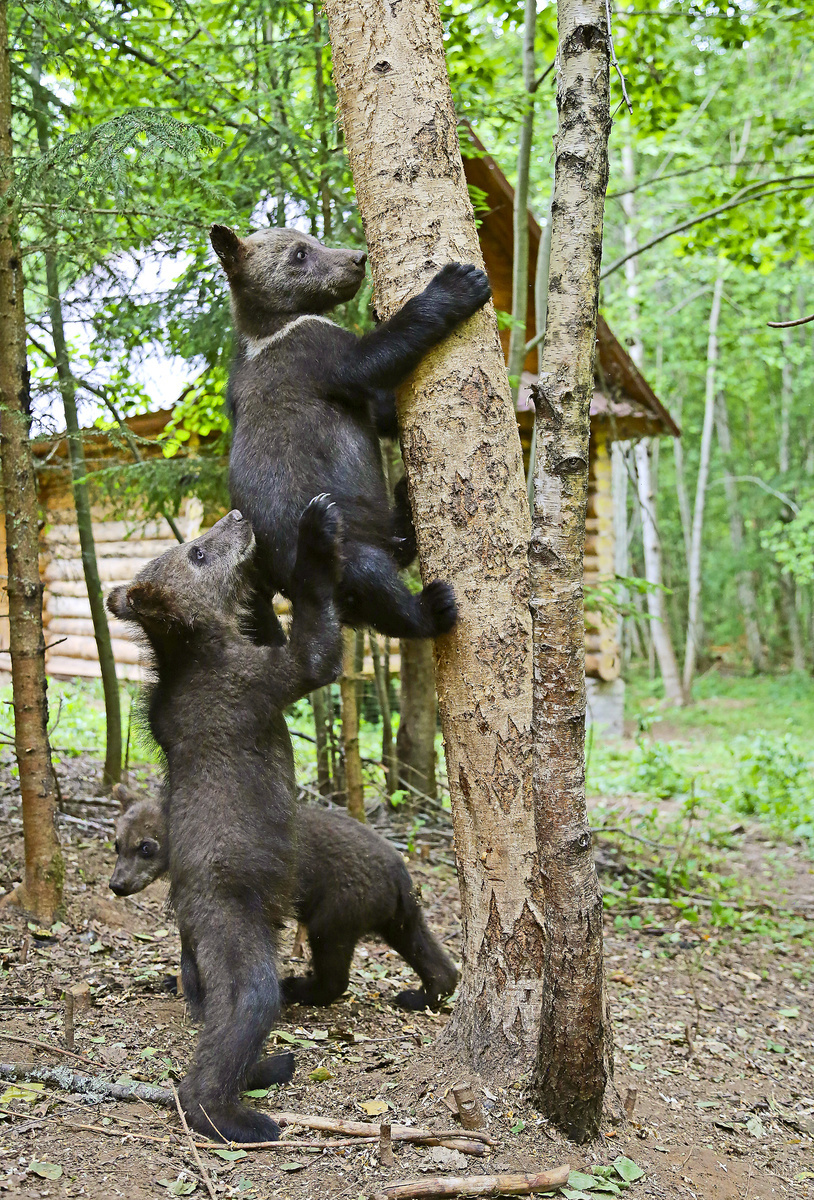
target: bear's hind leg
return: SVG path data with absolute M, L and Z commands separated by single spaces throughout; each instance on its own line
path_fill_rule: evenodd
M 306 977 L 288 976 L 281 983 L 284 1004 L 296 1003 L 305 1005 L 326 1006 L 339 998 L 346 991 L 349 981 L 351 961 L 357 938 L 341 937 L 341 931 L 333 921 L 330 926 L 323 929 L 310 924 L 308 930 L 312 961 L 311 972 Z
M 179 1097 L 190 1125 L 198 1132 L 228 1141 L 244 1142 L 277 1140 L 280 1128 L 268 1115 L 240 1103 L 240 1091 L 244 1088 L 280 1009 L 280 995 L 271 933 L 261 919 L 250 916 L 242 909 L 231 914 L 219 912 L 220 921 L 214 922 L 196 938 L 196 958 L 204 990 L 204 1022 L 191 1068 L 179 1086 Z
M 411 593 L 399 576 L 395 561 L 383 549 L 358 543 L 347 543 L 345 549 L 338 599 L 343 622 L 355 626 L 370 626 L 389 637 L 436 637 L 451 630 L 457 618 L 457 607 L 451 585 L 439 580 L 430 583 L 417 596 Z
M 400 1007 L 414 1011 L 420 1011 L 427 1007 L 437 1008 L 441 998 L 450 995 L 454 990 L 458 980 L 458 972 L 452 960 L 427 925 L 422 911 L 414 897 L 410 895 L 403 903 L 402 911 L 399 916 L 378 931 L 387 944 L 407 962 L 419 976 L 423 985 L 422 989 L 404 990 L 394 998 L 394 1003 Z

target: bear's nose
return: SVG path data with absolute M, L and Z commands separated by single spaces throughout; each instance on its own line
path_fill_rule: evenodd
M 364 252 L 357 252 L 353 257 L 354 263 L 360 267 L 365 265 L 367 260 L 367 254 Z

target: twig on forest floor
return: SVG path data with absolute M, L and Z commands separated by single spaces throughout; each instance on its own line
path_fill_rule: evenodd
M 189 1128 L 175 1084 L 169 1083 L 177 1111 L 204 1184 L 212 1200 L 217 1200 L 211 1178 L 202 1160 Z
M 170 1108 L 174 1107 L 173 1096 L 169 1090 L 141 1082 L 127 1085 L 108 1082 L 95 1076 L 91 1076 L 72 1071 L 65 1067 L 4 1063 L 0 1062 L 0 1079 L 13 1080 L 33 1080 L 49 1083 L 64 1091 L 86 1095 L 95 1101 L 103 1097 L 124 1101 L 139 1100 Z
M 434 1197 L 526 1195 L 536 1192 L 554 1192 L 567 1183 L 570 1172 L 570 1165 L 564 1165 L 539 1174 L 508 1174 L 493 1176 L 436 1177 L 412 1180 L 387 1186 L 372 1194 L 370 1200 L 417 1200 Z
M 71 1050 L 53 1046 L 39 1040 L 11 1034 L 4 1032 L 0 1032 L 0 1036 L 3 1040 L 15 1042 L 28 1045 L 38 1049 L 51 1052 L 60 1055 L 72 1058 L 91 1066 L 98 1066 L 100 1064 Z
M 305 1128 L 363 1137 L 370 1136 L 378 1137 L 380 1133 L 380 1124 L 351 1121 L 338 1118 L 330 1118 L 292 1112 L 281 1112 L 272 1115 L 280 1125 L 299 1125 Z M 391 1125 L 391 1137 L 393 1141 L 426 1142 L 430 1139 L 482 1142 L 490 1146 L 496 1146 L 498 1141 L 483 1129 L 469 1130 L 436 1131 L 425 1128 L 397 1125 Z

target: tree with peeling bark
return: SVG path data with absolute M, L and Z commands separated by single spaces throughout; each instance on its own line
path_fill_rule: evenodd
M 425 359 L 398 396 L 402 446 L 424 580 L 443 577 L 454 585 L 461 615 L 455 629 L 436 642 L 437 691 L 445 745 L 462 903 L 463 968 L 458 1000 L 446 1033 L 453 1046 L 482 1072 L 515 1076 L 530 1063 L 536 1043 L 542 961 L 541 886 L 534 839 L 530 789 L 531 676 L 528 557 L 529 517 L 519 437 L 492 306 L 476 315 Z M 387 318 L 449 261 L 483 263 L 463 171 L 436 0 L 382 6 L 373 0 L 326 0 L 335 78 L 346 140 L 373 273 L 377 312 Z
M 534 645 L 533 791 L 538 850 L 544 884 L 546 941 L 541 1029 L 532 1085 L 533 1098 L 545 1115 L 576 1142 L 597 1136 L 607 1084 L 612 1080 L 612 1039 L 603 968 L 603 903 L 594 860 L 585 799 L 585 710 L 583 566 L 588 474 L 588 447 L 605 196 L 608 174 L 610 30 L 604 0 L 560 0 L 555 165 L 547 318 L 540 377 L 534 388 L 537 456 L 530 563 Z
M 5 512 L 11 668 L 15 726 L 15 746 L 22 803 L 25 850 L 25 873 L 22 885 L 8 897 L 33 913 L 41 924 L 49 925 L 55 918 L 62 900 L 63 862 L 55 825 L 57 790 L 48 737 L 41 585 L 39 567 L 37 492 L 29 437 L 30 400 L 25 347 L 25 322 L 20 248 L 16 240 L 12 211 L 4 198 L 12 182 L 13 168 L 11 78 L 6 4 L 0 1 L 0 202 L 5 207 L 0 217 L 0 449 Z

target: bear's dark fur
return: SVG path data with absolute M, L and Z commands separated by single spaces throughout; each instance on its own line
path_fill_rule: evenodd
M 366 935 L 377 934 L 406 960 L 421 978 L 423 989 L 402 991 L 393 1002 L 409 1010 L 435 1006 L 454 990 L 457 980 L 456 966 L 427 926 L 406 867 L 399 853 L 378 833 L 345 815 L 309 805 L 298 807 L 295 820 L 297 850 L 291 898 L 294 914 L 307 928 L 312 954 L 311 974 L 304 978 L 292 976 L 281 981 L 284 1002 L 327 1006 L 347 989 L 350 964 L 356 943 Z M 122 809 L 116 825 L 117 862 L 109 886 L 118 895 L 133 895 L 165 872 L 169 859 L 169 842 L 162 803 L 139 796 L 121 784 L 113 789 Z
M 397 434 L 394 388 L 403 382 L 425 354 L 489 300 L 490 286 L 483 270 L 452 262 L 439 271 L 422 293 L 407 302 L 397 314 L 360 339 L 322 315 L 356 293 L 365 275 L 365 253 L 325 247 L 313 237 L 291 229 L 265 229 L 243 239 L 224 226 L 214 225 L 209 237 L 229 279 L 237 346 L 228 388 L 234 428 L 229 470 L 232 501 L 251 518 L 258 542 L 258 586 L 264 599 L 257 616 L 257 637 L 274 640 L 281 636 L 269 602 L 274 591 L 289 592 L 294 561 L 296 521 L 306 499 L 315 492 L 327 491 L 340 509 L 343 521 L 342 573 L 339 594 L 341 619 L 349 625 L 371 626 L 392 637 L 434 637 L 451 629 L 458 612 L 450 585 L 432 581 L 418 596 L 410 593 L 397 572 L 416 556 L 415 538 L 405 483 L 397 489 L 395 510 L 390 507 L 382 467 L 379 437 Z
M 250 523 L 234 511 L 196 540 L 173 548 L 143 569 L 133 584 L 115 588 L 106 601 L 113 615 L 137 624 L 146 635 L 154 657 L 155 679 L 149 694 L 149 726 L 166 759 L 166 806 L 169 841 L 170 900 L 181 934 L 183 986 L 194 1016 L 204 1021 L 194 1060 L 178 1091 L 190 1125 L 202 1133 L 240 1142 L 276 1139 L 279 1127 L 266 1115 L 240 1104 L 240 1089 L 290 1077 L 293 1061 L 287 1056 L 256 1062 L 280 1008 L 275 931 L 288 909 L 293 843 L 294 771 L 292 747 L 281 709 L 337 676 L 341 662 L 341 631 L 334 600 L 338 561 L 339 511 L 319 496 L 301 514 L 292 584 L 293 621 L 287 645 L 258 647 L 239 628 L 247 565 L 255 545 Z

